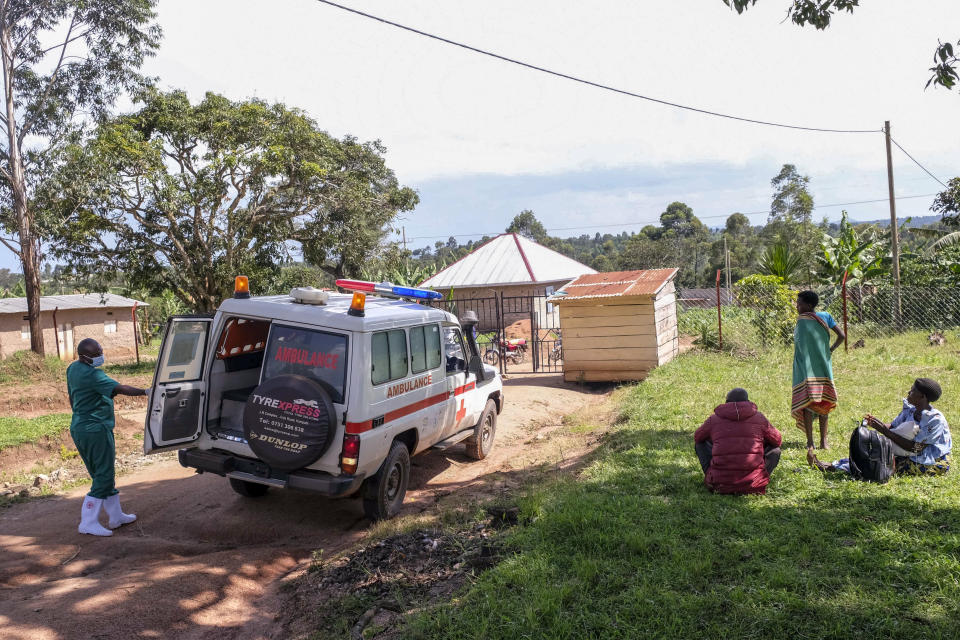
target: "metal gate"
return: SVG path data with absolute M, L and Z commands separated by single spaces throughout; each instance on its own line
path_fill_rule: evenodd
M 473 310 L 478 319 L 476 341 L 485 362 L 498 367 L 501 373 L 562 373 L 562 351 L 558 308 L 548 302 L 546 295 L 517 296 L 505 296 L 501 295 L 481 298 L 459 298 L 430 301 L 429 305 L 446 310 L 459 318 L 467 310 Z
M 523 367 L 525 371 L 535 373 L 562 373 L 562 348 L 558 306 L 548 303 L 548 295 L 539 295 L 500 297 L 504 323 L 503 330 L 508 339 L 514 336 L 526 341 L 529 364 Z
M 444 310 L 459 318 L 467 311 L 472 311 L 476 314 L 478 321 L 475 338 L 484 362 L 499 367 L 501 374 L 507 372 L 508 363 L 502 360 L 499 347 L 503 342 L 503 325 L 499 297 L 492 296 L 481 298 L 468 298 L 446 299 L 427 301 L 423 303 Z

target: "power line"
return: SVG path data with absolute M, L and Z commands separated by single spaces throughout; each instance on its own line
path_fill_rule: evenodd
M 880 129 L 859 130 L 823 128 L 794 125 L 760 120 L 717 112 L 681 104 L 636 93 L 542 67 L 469 45 L 411 27 L 327 0 L 315 0 L 318 2 L 422 36 L 503 61 L 533 70 L 593 87 L 675 108 L 727 119 L 749 123 L 798 130 L 832 133 L 880 133 Z
M 940 184 L 945 188 L 949 188 L 946 184 L 928 170 L 919 162 L 908 152 L 891 136 L 890 140 L 911 160 L 921 169 L 925 172 L 932 178 Z
M 814 206 L 812 209 L 829 208 L 833 207 L 857 205 L 863 204 L 884 203 L 889 202 L 889 197 L 880 199 L 835 203 Z M 930 197 L 939 195 L 935 193 L 895 197 L 894 200 L 900 200 Z M 760 211 L 745 213 L 742 215 L 750 215 L 767 214 L 772 213 L 768 210 Z M 704 216 L 704 219 L 723 217 L 727 217 L 731 214 L 726 215 L 708 216 Z
M 610 224 L 605 224 L 569 227 L 549 228 L 544 230 L 550 232 L 569 231 L 618 227 L 624 227 L 653 224 L 659 221 L 643 221 L 641 222 L 625 222 Z M 482 233 L 453 234 L 434 236 L 422 236 L 408 237 L 406 241 L 454 238 L 494 236 L 499 235 L 499 231 Z M 865 204 L 884 203 L 889 202 L 888 198 L 825 204 L 814 206 L 812 210 L 827 208 Z M 937 196 L 936 193 L 899 196 L 895 200 L 902 200 Z M 699 220 L 726 218 L 733 214 L 715 214 L 717 215 L 697 216 Z M 769 210 L 741 213 L 746 216 L 766 214 L 771 214 Z

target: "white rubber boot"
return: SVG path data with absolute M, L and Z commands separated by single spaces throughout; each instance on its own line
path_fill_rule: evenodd
M 108 526 L 111 529 L 115 529 L 123 525 L 134 522 L 137 518 L 135 514 L 126 514 L 122 512 L 118 494 L 115 494 L 104 500 L 104 509 L 109 517 Z
M 82 534 L 89 534 L 99 536 L 111 536 L 112 532 L 100 524 L 98 519 L 104 500 L 87 495 L 84 499 L 82 507 L 81 521 L 77 531 Z

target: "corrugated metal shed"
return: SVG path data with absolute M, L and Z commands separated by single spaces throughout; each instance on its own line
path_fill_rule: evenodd
M 146 303 L 110 293 L 89 293 L 52 296 L 41 296 L 40 301 L 41 311 L 51 311 L 55 309 L 63 310 L 93 308 L 131 308 L 136 304 L 140 307 L 150 306 Z M 27 298 L 9 298 L 0 300 L 0 314 L 14 313 L 23 314 L 27 313 Z
M 565 286 L 551 298 L 551 302 L 600 298 L 656 295 L 668 283 L 674 278 L 679 269 L 659 269 L 598 273 L 583 275 Z
M 585 274 L 596 274 L 595 270 L 518 234 L 502 234 L 426 280 L 420 286 L 440 289 L 485 286 L 524 285 L 568 281 Z

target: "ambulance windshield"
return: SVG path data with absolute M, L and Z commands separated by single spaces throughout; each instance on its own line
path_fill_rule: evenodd
M 345 395 L 347 336 L 297 327 L 287 327 L 274 324 L 272 328 L 264 360 L 261 382 L 282 375 L 292 374 L 299 375 L 321 382 L 330 395 L 333 403 L 343 404 Z

